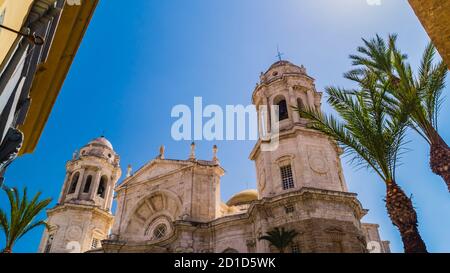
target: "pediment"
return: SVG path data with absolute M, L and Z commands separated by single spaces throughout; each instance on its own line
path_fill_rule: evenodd
M 155 160 L 150 162 L 140 169 L 134 174 L 123 182 L 120 187 L 126 184 L 131 185 L 137 183 L 153 180 L 163 177 L 175 174 L 180 171 L 185 167 L 190 165 L 183 162 L 170 161 L 164 160 Z

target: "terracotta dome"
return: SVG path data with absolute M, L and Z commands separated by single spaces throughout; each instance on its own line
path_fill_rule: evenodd
M 258 200 L 258 193 L 256 190 L 250 189 L 252 190 L 247 190 L 240 192 L 236 194 L 232 197 L 230 199 L 227 203 L 228 206 L 236 206 L 250 203 L 254 201 Z

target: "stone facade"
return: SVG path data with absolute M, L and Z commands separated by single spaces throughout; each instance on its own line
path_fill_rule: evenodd
M 408 0 L 425 29 L 426 30 L 443 59 L 450 70 L 450 1 L 444 0 Z
M 225 172 L 217 157 L 217 147 L 213 148 L 212 160 L 200 160 L 195 157 L 195 144 L 191 144 L 191 155 L 185 160 L 166 159 L 163 146 L 159 155 L 134 173 L 129 168 L 125 180 L 116 188 L 117 207 L 111 232 L 107 239 L 102 241 L 101 248 L 91 247 L 90 252 L 135 252 L 158 253 L 170 252 L 221 253 L 261 253 L 278 251 L 265 241 L 257 239 L 277 226 L 296 230 L 299 234 L 290 246 L 291 252 L 338 252 L 353 253 L 374 251 L 389 252 L 389 243 L 381 241 L 377 225 L 360 223 L 366 212 L 354 193 L 348 193 L 339 158 L 341 152 L 337 145 L 324 135 L 306 128 L 307 120 L 303 120 L 289 105 L 321 109 L 321 94 L 315 88 L 313 79 L 307 75 L 304 67 L 299 67 L 286 61 L 280 61 L 271 66 L 269 70 L 261 75 L 261 80 L 253 93 L 253 102 L 257 107 L 278 105 L 278 110 L 269 111 L 270 118 L 260 119 L 269 134 L 274 134 L 279 127 L 277 148 L 271 151 L 265 149 L 264 144 L 275 144 L 273 139 L 259 139 L 249 157 L 255 162 L 258 184 L 258 190 L 246 190 L 235 195 L 226 203 L 221 201 L 220 180 Z M 99 200 L 90 201 L 92 196 L 88 198 L 78 195 L 73 198 L 78 202 L 65 204 L 65 198 L 72 198 L 63 189 L 62 204 L 49 212 L 49 221 L 57 226 L 65 226 L 59 222 L 62 218 L 82 220 L 88 228 L 79 233 L 91 238 L 90 231 L 96 222 L 105 224 L 110 222 L 99 220 L 86 220 L 99 211 L 109 212 Z M 52 242 L 64 245 L 67 241 L 67 235 L 60 235 L 56 232 Z M 48 236 L 44 235 L 41 250 L 45 248 Z M 68 163 L 68 170 L 72 173 L 74 163 Z M 55 247 L 52 251 L 58 252 L 65 249 Z M 83 242 L 83 252 L 87 243 Z

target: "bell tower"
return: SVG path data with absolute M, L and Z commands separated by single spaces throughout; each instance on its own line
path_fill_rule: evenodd
M 270 197 L 306 188 L 311 188 L 335 191 L 346 192 L 347 188 L 342 172 L 341 163 L 339 157 L 340 151 L 337 145 L 324 135 L 306 127 L 308 121 L 302 118 L 294 108 L 296 107 L 320 110 L 321 106 L 322 93 L 317 91 L 314 83 L 314 79 L 307 74 L 305 67 L 295 65 L 287 61 L 281 60 L 272 65 L 266 72 L 261 74 L 260 81 L 253 92 L 252 101 L 259 113 L 260 120 L 258 125 L 265 128 L 265 132 L 272 136 L 268 140 L 259 138 L 250 156 L 251 160 L 255 161 L 257 174 L 259 198 Z M 269 145 L 274 148 L 270 150 L 264 149 L 264 145 Z M 265 116 L 261 113 L 262 109 L 267 109 Z
M 110 142 L 104 136 L 95 139 L 73 154 L 73 158 L 66 163 L 66 175 L 58 203 L 54 208 L 47 211 L 48 219 L 47 219 L 50 229 L 45 231 L 38 252 L 47 253 L 60 253 L 69 252 L 73 253 L 84 252 L 101 247 L 101 241 L 107 238 L 113 222 L 113 217 L 111 210 L 113 200 L 114 188 L 121 175 L 121 170 L 119 164 L 119 157 L 115 152 Z

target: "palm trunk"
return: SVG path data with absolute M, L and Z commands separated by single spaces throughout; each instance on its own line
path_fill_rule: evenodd
M 430 152 L 430 166 L 433 172 L 437 175 L 441 176 L 446 184 L 450 193 L 450 148 L 435 129 L 435 128 L 430 125 L 429 127 L 424 127 L 425 132 L 431 143 Z M 400 82 L 399 78 L 391 74 L 389 76 L 392 85 L 397 89 Z
M 446 184 L 450 193 L 450 148 L 440 136 L 436 131 L 436 137 L 432 138 L 432 143 L 430 149 L 430 166 L 433 172 L 438 175 L 442 177 Z
M 5 248 L 2 252 L 2 253 L 7 254 L 8 254 L 12 253 L 12 249 L 10 248 Z
M 386 181 L 387 185 L 386 206 L 391 220 L 395 226 L 399 229 L 403 242 L 405 253 L 427 253 L 426 246 L 419 233 L 417 226 L 417 215 L 411 201 L 399 186 L 393 181 Z

